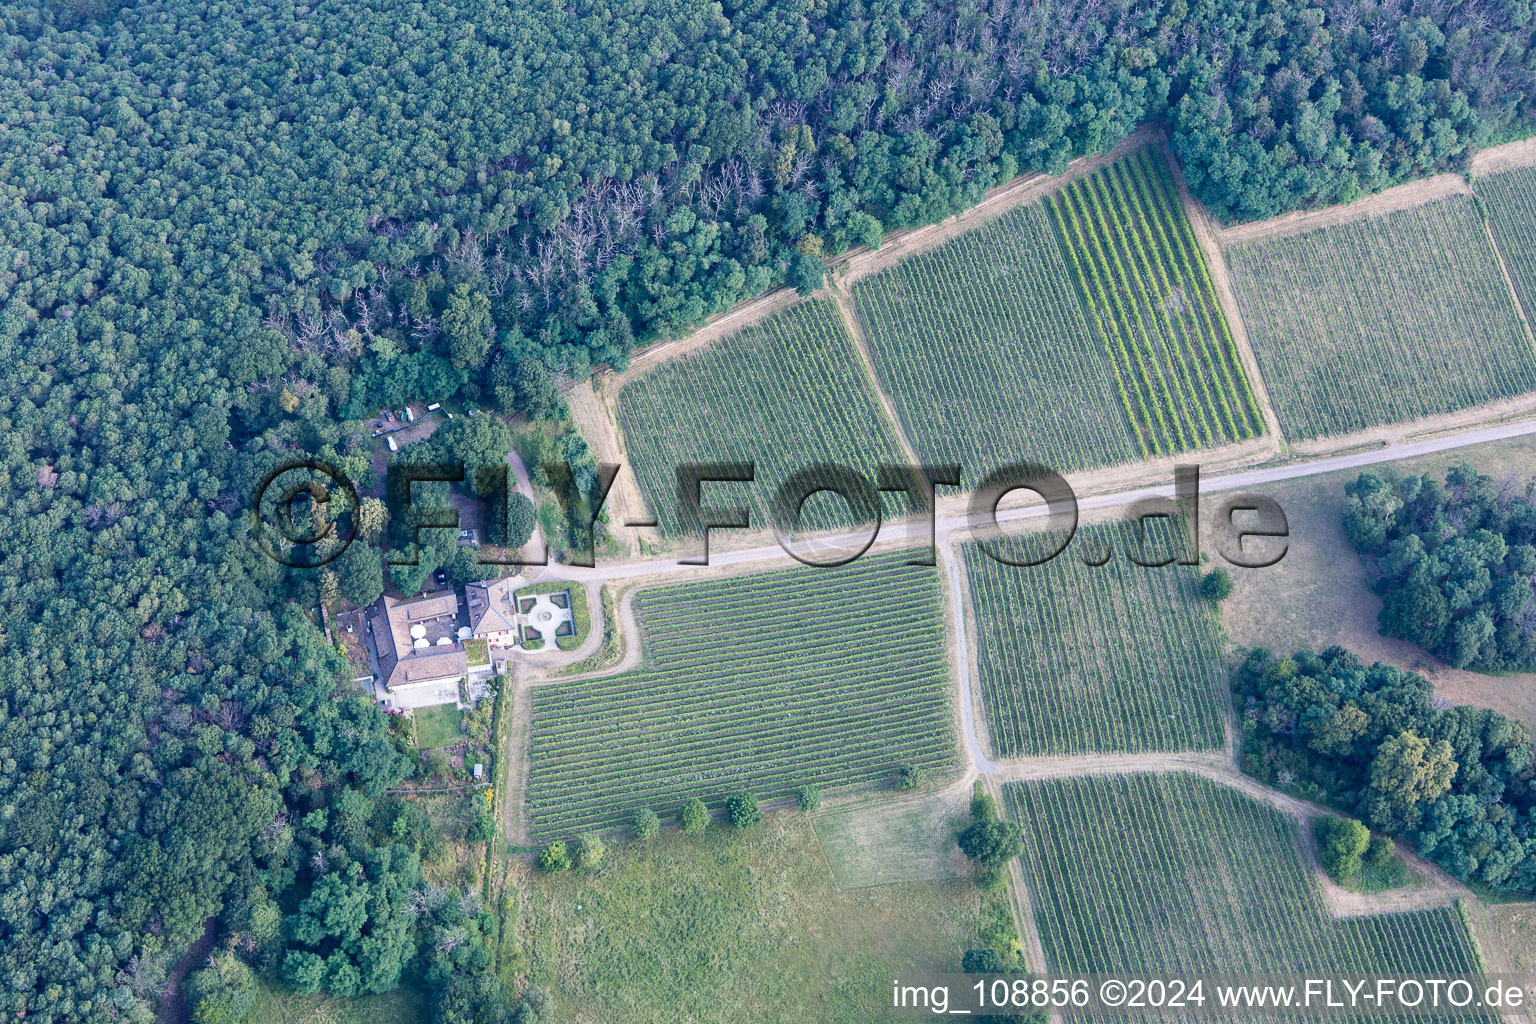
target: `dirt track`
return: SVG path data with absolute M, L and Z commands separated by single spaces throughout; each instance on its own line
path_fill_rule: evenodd
M 1092 755 L 1077 757 L 1048 757 L 999 762 L 990 778 L 999 783 L 1079 776 L 1183 771 L 1194 773 L 1274 807 L 1306 827 L 1319 816 L 1333 812 L 1279 792 L 1238 771 L 1228 754 L 1167 753 L 1140 755 Z M 1300 834 L 1303 854 L 1331 916 L 1341 918 L 1451 906 L 1459 899 L 1472 899 L 1473 893 L 1442 870 L 1399 845 L 1398 854 L 1424 881 L 1420 886 L 1369 894 L 1350 891 L 1334 883 L 1321 869 L 1304 826 Z
M 1278 455 L 1283 446 L 1283 433 L 1263 379 L 1231 283 L 1225 257 L 1218 240 L 1220 228 L 1203 205 L 1191 195 L 1179 164 L 1165 138 L 1161 138 L 1160 144 L 1175 180 L 1181 202 L 1188 216 L 1197 242 L 1204 256 L 1220 308 L 1227 321 L 1243 371 L 1247 376 L 1263 421 L 1269 449 Z
M 1472 162 L 1472 172 L 1474 176 L 1484 176 L 1524 167 L 1536 166 L 1536 137 L 1533 137 L 1481 150 L 1475 155 Z
M 1267 220 L 1242 224 L 1221 230 L 1218 237 L 1223 246 L 1294 234 L 1417 207 L 1449 196 L 1470 194 L 1471 188 L 1462 177 L 1452 174 L 1441 174 L 1384 190 L 1351 203 L 1314 210 L 1289 213 Z
M 869 347 L 864 327 L 858 316 L 851 295 L 840 285 L 834 285 L 829 291 L 849 333 L 862 367 L 885 417 L 905 455 L 909 465 L 918 465 L 922 464 L 890 397 L 880 382 Z

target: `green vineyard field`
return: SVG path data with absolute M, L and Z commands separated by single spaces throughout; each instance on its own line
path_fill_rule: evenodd
M 1019 208 L 930 252 L 915 256 L 854 285 L 853 295 L 878 376 L 919 455 L 930 464 L 960 464 L 969 482 L 1000 462 L 1027 458 L 1064 472 L 1132 461 L 1141 453 L 1098 337 L 1083 316 L 1064 259 L 1040 205 Z
M 1230 973 L 1431 974 L 1442 976 L 1481 971 L 1483 965 L 1467 926 L 1454 907 L 1333 920 L 1304 859 L 1298 825 L 1280 812 L 1216 782 L 1187 773 L 1072 778 L 1013 784 L 1004 788 L 1007 810 L 1022 824 L 1026 850 L 1021 858 L 1049 973 Z
M 1228 324 L 1219 308 L 1207 264 L 1179 202 L 1169 166 L 1159 150 L 1150 146 L 1067 186 L 1047 200 L 1055 230 L 1089 319 L 1100 335 L 1121 397 L 1145 455 L 1162 455 L 1243 440 L 1261 433 L 1262 424 L 1248 380 L 1242 370 Z
M 1536 359 L 1472 199 L 1455 195 L 1424 206 L 1291 235 L 1234 245 L 1228 255 L 1235 289 L 1263 377 L 1285 434 L 1293 440 L 1308 440 L 1459 410 L 1536 390 Z
M 792 473 L 820 461 L 856 468 L 873 482 L 879 465 L 907 462 L 834 305 L 821 299 L 801 303 L 695 352 L 660 365 L 623 388 L 617 401 L 629 457 L 646 498 L 665 533 L 680 532 L 676 506 L 678 466 L 690 463 L 755 462 L 757 479 L 752 484 L 714 483 L 707 485 L 706 506 L 748 506 L 754 527 L 768 526 L 769 501 L 775 488 Z M 846 524 L 845 506 L 829 498 L 827 504 L 807 503 L 805 526 L 812 529 Z
M 806 568 L 661 588 L 640 594 L 636 606 L 645 641 L 646 663 L 642 669 L 607 678 L 536 687 L 532 691 L 531 772 L 526 800 L 531 833 L 538 839 L 562 838 L 584 829 L 622 826 L 643 806 L 669 816 L 683 800 L 696 795 L 714 807 L 733 791 L 747 786 L 760 798 L 780 799 L 807 782 L 826 791 L 893 780 L 900 764 L 914 764 L 938 775 L 957 766 L 939 574 L 931 567 L 906 566 L 903 554 L 864 558 L 839 569 Z
M 1196 594 L 1197 568 L 1186 566 L 1143 567 L 1129 561 L 1131 530 L 1119 523 L 1080 528 L 1069 549 L 1044 565 L 1014 567 L 995 560 L 973 543 L 963 548 L 976 627 L 977 661 L 981 702 L 996 755 L 1006 757 L 1121 751 L 1165 751 L 1218 748 L 1224 743 L 1223 714 L 1227 696 L 1218 626 L 1210 605 Z M 1155 561 L 1154 553 L 1174 552 L 1169 536 L 1150 529 L 1143 561 Z M 1060 535 L 1039 533 L 1020 537 L 1035 558 L 1060 541 Z M 1084 558 L 1100 558 L 1106 545 L 1113 545 L 1113 557 L 1103 566 L 1085 565 Z
M 1523 168 L 1475 180 L 1475 192 L 1486 201 L 1489 214 L 1489 224 L 1527 319 L 1536 314 L 1536 168 Z

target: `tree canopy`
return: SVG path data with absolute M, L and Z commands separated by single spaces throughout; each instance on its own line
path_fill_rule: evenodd
M 1344 528 L 1357 549 L 1368 558 L 1376 588 L 1385 598 L 1379 621 L 1382 634 L 1417 643 L 1455 667 L 1490 672 L 1536 669 L 1536 479 L 1495 481 L 1466 465 L 1449 469 L 1443 484 L 1431 477 L 1410 476 L 1394 483 L 1368 472 L 1349 485 Z
M 1318 654 L 1306 650 L 1281 659 L 1262 649 L 1252 652 L 1234 676 L 1234 692 L 1242 719 L 1242 767 L 1246 772 L 1298 795 L 1334 806 L 1380 831 L 1412 841 L 1420 851 L 1460 878 L 1527 893 L 1536 892 L 1536 758 L 1529 727 L 1492 710 L 1470 707 L 1436 708 L 1430 683 L 1422 677 L 1379 662 L 1368 667 L 1349 651 L 1335 647 Z M 1362 853 L 1369 837 L 1353 836 Z
M 236 931 L 267 922 L 274 893 L 307 899 L 317 876 L 302 863 L 303 821 L 349 791 L 377 795 L 406 770 L 375 709 L 339 690 L 347 669 L 304 614 L 321 586 L 360 601 L 384 585 L 377 566 L 357 555 L 318 575 L 286 569 L 261 554 L 249 508 L 263 475 L 294 457 L 325 458 L 365 483 L 375 410 L 425 398 L 550 419 L 563 413 L 562 385 L 775 285 L 817 286 L 824 258 L 957 212 L 1023 170 L 1060 170 L 1071 157 L 1107 148 L 1145 120 L 1164 118 L 1192 189 L 1223 219 L 1252 218 L 1337 201 L 1428 172 L 1465 167 L 1473 146 L 1532 122 L 1531 7 L 1485 0 L 1433 5 L 1191 0 L 1014 3 L 841 0 L 810 6 L 765 0 L 570 5 L 545 1 L 264 5 L 178 0 L 15 0 L 0 7 L 0 473 L 9 517 L 0 553 L 0 1014 L 48 1022 L 144 1017 L 159 972 L 214 916 Z M 413 592 L 432 568 L 426 558 L 388 579 Z M 367 516 L 392 547 L 406 526 Z M 1489 648 L 1479 619 L 1464 646 Z

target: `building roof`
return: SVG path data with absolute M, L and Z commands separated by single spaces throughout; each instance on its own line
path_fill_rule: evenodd
M 469 625 L 474 636 L 478 637 L 516 629 L 515 589 L 523 582 L 520 576 L 474 583 L 466 585 L 466 600 Z
M 402 602 L 385 595 L 369 610 L 374 640 L 385 685 L 389 688 L 436 681 L 467 675 L 468 667 L 463 645 L 457 641 L 458 601 L 452 590 Z M 420 627 L 421 638 L 412 637 L 413 627 Z M 425 641 L 422 647 L 415 646 L 418 639 Z M 445 637 L 451 643 L 439 644 Z

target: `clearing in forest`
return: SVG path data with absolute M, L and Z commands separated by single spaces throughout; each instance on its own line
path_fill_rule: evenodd
M 919 455 L 932 465 L 959 464 L 976 477 L 998 462 L 1027 458 L 1063 472 L 1129 462 L 1140 454 L 1136 438 L 1121 402 L 1101 343 L 1084 316 L 1046 214 L 1038 204 L 1019 208 L 984 226 L 855 284 L 853 294 L 877 374 Z
M 535 687 L 532 691 L 531 769 L 526 813 L 533 836 L 542 840 L 628 824 L 640 808 L 651 808 L 668 821 L 682 802 L 695 795 L 717 809 L 730 794 L 748 788 L 760 799 L 786 798 L 801 784 L 815 784 L 828 793 L 860 785 L 893 783 L 900 765 L 913 764 L 933 775 L 948 773 L 959 764 L 952 716 L 940 578 L 935 568 L 905 565 L 910 553 L 902 552 L 831 569 L 803 568 L 660 588 L 639 594 L 635 604 L 647 652 L 644 668 L 612 677 Z
M 769 498 L 788 475 L 816 463 L 833 463 L 855 469 L 874 482 L 878 466 L 907 462 L 834 304 L 821 299 L 801 302 L 699 350 L 659 365 L 623 387 L 618 398 L 619 416 L 636 476 L 663 532 L 676 535 L 687 527 L 677 517 L 677 467 L 692 463 L 754 462 L 754 483 L 707 483 L 706 506 L 748 506 L 754 527 L 768 526 Z M 845 504 L 833 498 L 823 505 L 814 499 L 805 506 L 807 529 L 840 526 L 848 521 Z
M 1220 309 L 1208 267 L 1178 197 L 1170 168 L 1157 147 L 1147 147 L 1054 193 L 1048 202 L 1056 232 L 1089 318 L 1101 337 L 1123 401 L 1145 455 L 1163 455 L 1244 440 L 1262 433 L 1262 421 L 1228 325 Z
M 1297 823 L 1277 810 L 1216 782 L 1186 772 L 1066 778 L 1008 785 L 1004 791 L 1008 813 L 1022 824 L 1026 850 L 1021 859 L 1050 973 L 1250 973 L 1323 971 L 1334 974 L 1455 974 L 1481 971 L 1482 963 L 1464 919 L 1455 907 L 1335 920 L 1330 917 L 1304 855 Z
M 1178 751 L 1220 748 L 1224 742 L 1223 709 L 1227 700 L 1219 627 L 1211 604 L 1197 594 L 1198 568 L 1175 563 L 1155 568 L 1132 563 L 1131 552 L 1146 563 L 1174 556 L 1182 547 L 1168 530 L 1157 529 L 1153 519 L 1145 543 L 1135 544 L 1135 529 L 1118 522 L 1082 527 L 1064 553 L 1042 565 L 1012 566 L 995 559 L 974 542 L 963 547 L 976 626 L 977 665 L 981 700 L 996 756 L 1010 757 L 1111 752 Z M 1061 534 L 1041 532 L 1019 536 L 1016 555 L 1037 559 L 1061 543 Z M 1106 564 L 1090 565 L 1108 555 Z
M 1263 425 L 1200 250 L 1160 151 L 1149 146 L 996 221 L 858 283 L 853 293 L 879 378 L 920 455 L 931 462 L 989 466 L 1027 458 L 1065 472 L 1250 439 Z
M 1536 391 L 1536 360 L 1472 198 L 1460 194 L 1412 209 L 1233 246 L 1228 253 L 1234 287 L 1265 382 L 1286 436 L 1293 440 L 1310 440 L 1464 409 Z

